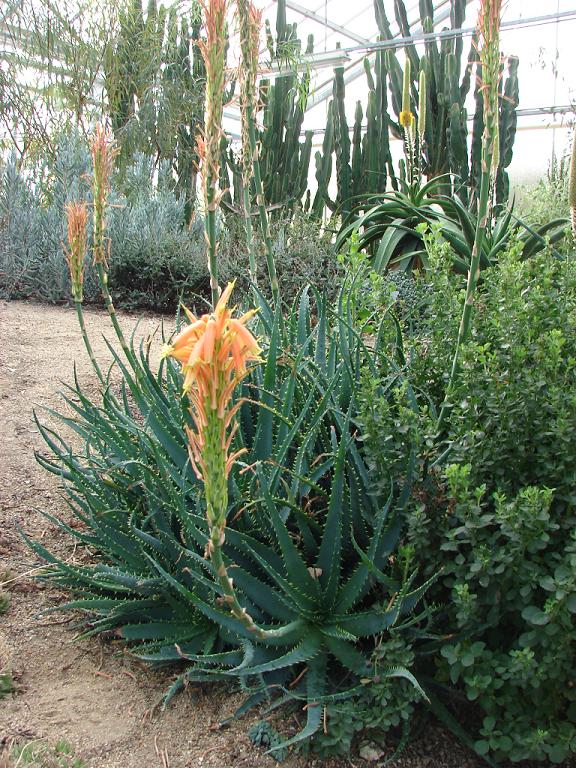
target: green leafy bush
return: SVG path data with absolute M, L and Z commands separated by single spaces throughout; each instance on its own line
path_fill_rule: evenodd
M 328 704 L 326 714 L 326 731 L 319 731 L 314 740 L 314 750 L 324 757 L 335 754 L 350 753 L 355 735 L 360 733 L 379 740 L 390 732 L 401 729 L 403 736 L 401 743 L 407 739 L 416 704 L 424 700 L 420 692 L 406 680 L 392 680 L 385 676 L 380 678 L 377 672 L 371 685 L 364 686 L 360 695 L 352 702 L 348 700 Z M 375 669 L 397 665 L 406 668 L 413 668 L 415 664 L 415 655 L 411 640 L 391 631 L 389 638 L 381 638 L 378 642 L 372 658 Z
M 570 170 L 570 158 L 568 154 L 561 158 L 553 160 L 545 177 L 539 180 L 537 184 L 521 188 L 517 194 L 519 215 L 531 224 L 537 226 L 555 219 L 569 216 L 570 207 L 568 199 L 568 193 Z M 569 243 L 572 244 L 572 238 L 568 237 Z
M 406 383 L 396 385 L 393 371 L 375 383 L 371 375 L 365 376 L 363 424 L 372 467 L 379 473 L 399 467 L 409 449 L 422 457 L 421 481 L 415 489 L 405 520 L 405 541 L 414 547 L 414 558 L 428 575 L 442 569 L 442 575 L 430 590 L 430 598 L 440 606 L 436 629 L 449 639 L 436 655 L 436 683 L 457 684 L 482 716 L 475 743 L 477 751 L 501 759 L 561 762 L 576 752 L 576 647 L 576 407 L 576 260 L 557 258 L 548 250 L 523 261 L 521 243 L 513 243 L 485 273 L 476 298 L 474 333 L 462 350 L 446 428 L 444 455 L 439 462 L 434 428 L 449 374 L 464 292 L 460 279 L 451 273 L 449 245 L 434 236 L 427 241 L 433 268 L 425 279 L 430 287 L 427 306 L 418 310 L 418 323 L 402 323 L 406 373 L 420 408 L 406 408 Z M 392 382 L 387 395 L 377 396 L 383 381 Z

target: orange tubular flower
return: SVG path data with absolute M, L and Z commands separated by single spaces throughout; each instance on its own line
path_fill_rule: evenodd
M 232 422 L 241 403 L 231 404 L 234 391 L 246 374 L 248 361 L 259 361 L 260 346 L 245 324 L 255 315 L 254 309 L 235 319 L 227 305 L 235 283 L 230 283 L 223 292 L 213 312 L 197 318 L 186 308 L 190 324 L 164 349 L 164 356 L 172 357 L 181 363 L 184 376 L 184 390 L 190 400 L 194 429 L 187 428 L 190 459 L 195 473 L 205 484 L 208 522 L 223 531 L 227 506 L 227 478 L 232 466 L 243 450 L 230 454 L 231 443 L 238 425 Z
M 220 296 L 212 313 L 198 318 L 185 308 L 190 324 L 164 349 L 163 357 L 172 357 L 181 363 L 184 376 L 183 388 L 189 399 L 194 428 L 186 428 L 190 461 L 197 476 L 204 484 L 206 511 L 209 533 L 205 556 L 210 557 L 223 594 L 221 599 L 229 608 L 231 612 L 247 629 L 260 637 L 264 634 L 239 602 L 231 579 L 228 574 L 222 552 L 225 537 L 226 519 L 228 504 L 228 475 L 233 465 L 245 449 L 231 453 L 231 447 L 238 425 L 234 418 L 243 400 L 232 402 L 234 391 L 247 374 L 247 364 L 251 361 L 260 361 L 260 346 L 245 324 L 256 314 L 253 309 L 237 319 L 232 317 L 233 312 L 227 305 L 235 283 L 230 283 Z
M 86 202 L 71 202 L 66 204 L 65 209 L 68 227 L 68 239 L 69 249 L 66 256 L 70 274 L 72 293 L 75 301 L 82 302 L 83 298 L 84 263 L 86 251 L 86 229 L 88 217 Z

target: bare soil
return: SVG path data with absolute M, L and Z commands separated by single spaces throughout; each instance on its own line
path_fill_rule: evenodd
M 66 738 L 89 768 L 237 768 L 265 768 L 277 763 L 251 745 L 246 733 L 257 717 L 246 718 L 223 730 L 217 724 L 236 709 L 242 698 L 222 687 L 194 686 L 175 699 L 163 713 L 156 706 L 175 674 L 155 672 L 130 657 L 119 642 L 105 642 L 98 639 L 76 640 L 70 623 L 75 617 L 45 611 L 63 601 L 66 596 L 33 580 L 34 570 L 41 564 L 19 536 L 18 528 L 64 557 L 74 557 L 71 541 L 38 512 L 42 509 L 66 517 L 66 510 L 58 478 L 45 472 L 35 461 L 34 452 L 44 447 L 33 420 L 33 408 L 40 412 L 43 422 L 54 422 L 42 407 L 63 408 L 60 393 L 72 378 L 74 364 L 84 390 L 97 396 L 99 386 L 84 348 L 73 309 L 20 302 L 2 302 L 0 312 L 0 570 L 10 570 L 10 608 L 0 619 L 0 670 L 12 669 L 16 684 L 15 693 L 0 702 L 0 744 L 33 739 L 45 739 L 52 744 Z M 484 765 L 439 728 L 432 726 L 391 765 L 398 768 L 473 767 Z M 114 338 L 106 313 L 88 309 L 84 315 L 95 352 L 102 364 L 112 359 L 102 336 Z M 367 766 L 359 757 L 321 763 L 318 759 L 295 756 L 284 764 L 289 768 Z M 139 320 L 137 336 L 148 337 L 159 327 L 161 317 L 121 315 L 124 331 L 130 333 Z M 380 745 L 384 754 L 391 755 L 395 745 Z

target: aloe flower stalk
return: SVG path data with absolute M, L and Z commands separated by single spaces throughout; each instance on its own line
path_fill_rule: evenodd
M 415 153 L 414 128 L 415 118 L 411 110 L 410 101 L 411 62 L 408 58 L 405 63 L 403 81 L 402 108 L 399 117 L 400 124 L 404 130 L 405 148 L 407 167 L 407 176 L 410 184 L 414 183 L 415 169 Z
M 481 86 L 483 97 L 484 132 L 482 138 L 481 175 L 477 222 L 464 303 L 449 380 L 437 424 L 437 434 L 441 432 L 448 412 L 449 400 L 457 373 L 461 346 L 466 340 L 470 333 L 475 294 L 480 274 L 480 255 L 489 222 L 491 207 L 491 195 L 499 161 L 499 80 L 501 73 L 500 39 L 499 35 L 503 0 L 481 0 L 477 26 L 482 77 Z
M 414 117 L 410 107 L 410 90 L 411 68 L 411 64 L 409 59 L 406 59 L 403 77 L 402 108 L 399 117 L 400 124 L 405 130 L 409 130 L 412 126 L 414 122 Z
M 259 149 L 256 131 L 256 94 L 255 89 L 251 97 L 254 101 L 246 111 L 246 130 L 243 134 L 243 140 L 249 143 L 244 149 L 244 153 L 251 158 L 253 175 L 261 232 L 264 240 L 268 272 L 273 300 L 276 307 L 280 300 L 279 287 L 274 258 L 272 240 L 266 206 L 259 159 Z M 244 71 L 252 73 L 257 70 L 258 62 L 258 44 L 261 21 L 261 15 L 249 0 L 237 0 L 237 6 L 240 31 L 241 52 L 242 56 L 241 66 Z
M 262 23 L 262 11 L 244 0 L 238 0 L 238 19 L 242 60 L 239 68 L 241 125 L 242 139 L 242 171 L 245 226 L 249 259 L 250 274 L 252 282 L 256 285 L 257 279 L 257 266 L 254 249 L 251 215 L 251 207 L 250 190 L 253 177 L 253 154 L 251 149 L 250 126 L 256 124 L 257 102 L 257 95 L 256 84 L 257 79 L 260 32 Z
M 67 221 L 68 249 L 66 256 L 70 274 L 72 295 L 75 302 L 83 303 L 83 296 L 84 266 L 87 244 L 86 230 L 88 217 L 86 202 L 70 202 L 66 204 L 65 209 Z
M 104 380 L 89 340 L 84 322 L 82 306 L 83 302 L 83 288 L 85 261 L 87 246 L 87 236 L 86 232 L 88 216 L 86 201 L 80 202 L 69 202 L 65 207 L 67 222 L 68 248 L 66 256 L 70 274 L 72 296 L 75 304 L 79 324 L 83 340 L 91 362 L 96 373 L 102 383 Z
M 418 131 L 421 143 L 423 142 L 426 126 L 427 95 L 427 88 L 426 73 L 424 69 L 421 69 L 419 77 L 419 99 L 418 122 Z
M 426 71 L 422 69 L 419 75 L 419 97 L 418 112 L 417 135 L 418 135 L 417 162 L 418 179 L 420 184 L 422 179 L 422 165 L 424 141 L 426 128 L 427 106 L 427 90 Z
M 132 363 L 132 355 L 119 324 L 113 301 L 108 288 L 108 268 L 106 256 L 106 240 L 105 233 L 110 181 L 114 159 L 118 152 L 112 137 L 99 123 L 91 142 L 91 149 L 93 168 L 94 222 L 93 245 L 94 264 L 96 268 L 105 305 L 117 336 L 127 359 Z
M 223 599 L 234 616 L 248 629 L 260 637 L 265 636 L 238 601 L 232 581 L 228 575 L 222 553 L 225 535 L 228 500 L 228 478 L 231 468 L 245 449 L 233 452 L 231 446 L 238 426 L 235 418 L 242 401 L 233 402 L 234 391 L 248 373 L 247 363 L 259 360 L 260 349 L 256 340 L 245 325 L 255 313 L 253 309 L 236 319 L 227 304 L 234 285 L 230 283 L 220 297 L 212 313 L 197 318 L 189 310 L 185 310 L 190 323 L 164 351 L 164 356 L 172 357 L 181 363 L 184 376 L 184 390 L 191 404 L 190 410 L 194 426 L 186 429 L 190 462 L 197 477 L 204 485 L 209 536 L 206 552 L 213 564 L 224 595 Z
M 576 134 L 573 139 L 569 183 L 569 202 L 571 214 L 572 226 L 573 233 L 576 237 Z
M 204 23 L 206 38 L 198 43 L 204 60 L 206 73 L 206 95 L 204 135 L 197 140 L 197 151 L 202 164 L 202 182 L 204 197 L 206 224 L 206 236 L 208 248 L 208 264 L 213 308 L 217 304 L 219 294 L 217 260 L 218 240 L 216 230 L 216 214 L 222 195 L 219 185 L 221 151 L 223 102 L 225 86 L 226 47 L 227 43 L 225 27 L 229 0 L 207 0 L 201 3 L 204 14 Z

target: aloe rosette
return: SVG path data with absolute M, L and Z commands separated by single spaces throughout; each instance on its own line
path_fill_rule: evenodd
M 66 607 L 86 612 L 85 634 L 115 631 L 132 643 L 132 651 L 155 665 L 187 660 L 190 667 L 176 679 L 168 698 L 189 681 L 239 680 L 248 693 L 244 709 L 268 700 L 272 706 L 308 703 L 306 724 L 290 743 L 307 739 L 322 725 L 324 706 L 360 692 L 374 677 L 399 676 L 418 686 L 409 669 L 373 667 L 374 639 L 389 632 L 417 632 L 418 619 L 426 620 L 427 607 L 417 610 L 428 585 L 415 586 L 415 573 L 406 574 L 391 558 L 398 544 L 402 510 L 410 496 L 414 458 L 408 457 L 403 483 L 383 493 L 373 488 L 358 435 L 355 385 L 366 367 L 376 375 L 383 350 L 368 348 L 350 321 L 353 312 L 344 291 L 333 312 L 317 294 L 305 289 L 284 323 L 263 299 L 256 320 L 262 351 L 258 353 L 251 331 L 234 336 L 235 321 L 222 299 L 217 313 L 193 319 L 173 341 L 157 375 L 151 372 L 144 349 L 140 352 L 138 377 L 117 357 L 124 374 L 126 392 L 116 401 L 103 391 L 104 407 L 95 406 L 77 385 L 69 399 L 76 416 L 63 417 L 86 442 L 86 450 L 78 452 L 47 428 L 40 427 L 53 457 L 38 456 L 43 466 L 65 479 L 71 508 L 83 523 L 79 530 L 57 520 L 66 533 L 98 555 L 96 564 L 66 564 L 37 542 L 31 545 L 50 564 L 44 575 L 75 594 Z M 236 338 L 247 368 L 245 377 L 240 358 L 228 368 L 212 396 L 213 364 L 218 345 L 206 331 L 221 319 L 230 363 Z M 255 355 L 263 357 L 261 365 L 249 365 Z M 207 423 L 213 423 L 213 435 L 206 434 Z

